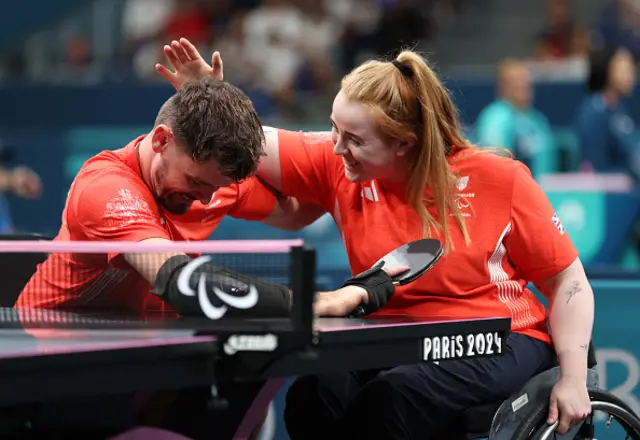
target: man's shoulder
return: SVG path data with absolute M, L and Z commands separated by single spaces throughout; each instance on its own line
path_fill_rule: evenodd
M 139 174 L 137 170 L 134 166 L 134 163 L 137 163 L 135 146 L 144 138 L 143 134 L 130 142 L 126 145 L 118 149 L 106 150 L 101 151 L 90 158 L 83 164 L 76 177 L 84 177 L 91 174 L 106 172 L 107 176 L 110 173 L 117 176 L 124 174 Z
M 135 185 L 143 182 L 139 174 L 134 171 L 123 159 L 123 150 L 107 150 L 99 153 L 86 161 L 78 172 L 74 180 L 75 186 L 84 186 L 89 185 L 101 187 L 105 187 L 111 184 L 127 182 Z
M 121 149 L 112 151 L 104 151 L 89 159 L 82 167 L 74 179 L 69 191 L 66 203 L 68 213 L 72 218 L 74 214 L 82 213 L 86 215 L 93 210 L 104 210 L 107 205 L 111 206 L 115 203 L 119 206 L 126 204 L 132 207 L 152 213 L 155 202 L 151 192 L 142 179 L 123 159 Z
M 126 150 L 123 147 L 122 149 L 112 150 L 104 150 L 94 155 L 85 162 L 80 169 L 79 172 L 88 171 L 104 168 L 129 168 L 124 160 L 123 152 Z

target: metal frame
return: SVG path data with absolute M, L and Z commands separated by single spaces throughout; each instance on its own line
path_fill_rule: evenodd
M 292 292 L 291 323 L 296 345 L 299 344 L 303 346 L 309 347 L 317 343 L 317 334 L 314 328 L 314 313 L 313 308 L 316 292 L 315 280 L 316 276 L 316 251 L 312 248 L 307 246 L 293 247 L 291 251 L 290 272 L 290 288 Z

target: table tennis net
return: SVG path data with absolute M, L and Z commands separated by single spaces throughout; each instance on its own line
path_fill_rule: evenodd
M 151 286 L 139 272 L 160 267 L 170 255 L 185 254 L 204 263 L 237 272 L 250 277 L 285 285 L 291 287 L 292 265 L 291 249 L 302 244 L 299 240 L 217 241 L 158 243 L 43 241 L 0 241 L 0 308 L 5 311 L 9 309 L 21 309 L 21 315 L 35 320 L 60 319 L 55 313 L 41 313 L 42 309 L 61 311 L 84 312 L 88 311 L 118 313 L 122 316 L 161 313 L 166 312 L 166 304 L 156 295 L 150 292 Z M 124 255 L 134 255 L 139 270 L 135 270 L 128 263 Z M 11 313 L 0 314 L 0 321 L 6 321 L 8 316 L 16 316 Z

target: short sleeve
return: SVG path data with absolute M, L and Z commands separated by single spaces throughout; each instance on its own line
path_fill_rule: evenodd
M 238 195 L 235 203 L 228 213 L 232 217 L 245 220 L 258 221 L 262 220 L 269 216 L 273 211 L 276 203 L 275 193 L 258 179 L 253 177 L 244 181 L 238 185 Z
M 515 175 L 512 198 L 511 216 L 512 220 L 511 231 L 505 240 L 507 254 L 521 276 L 526 280 L 534 283 L 556 275 L 574 262 L 579 255 L 562 223 L 543 190 L 534 180 L 525 165 L 520 165 Z
M 339 158 L 333 154 L 333 144 L 330 132 L 294 132 L 283 130 L 278 130 L 278 144 L 283 194 L 295 197 L 302 201 L 319 204 L 329 211 L 333 209 L 336 180 L 337 165 Z
M 86 185 L 77 185 L 72 194 L 74 200 L 69 202 L 74 209 L 68 211 L 67 221 L 71 229 L 78 231 L 89 240 L 102 241 L 106 240 L 129 241 L 139 241 L 152 238 L 171 239 L 162 224 L 162 219 L 152 195 L 145 186 L 137 182 L 124 172 L 107 175 L 91 176 L 84 176 L 85 180 L 91 177 L 91 181 Z

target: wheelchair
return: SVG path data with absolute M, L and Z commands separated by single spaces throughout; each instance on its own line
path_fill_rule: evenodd
M 559 366 L 543 372 L 530 379 L 520 390 L 505 401 L 471 408 L 462 413 L 459 425 L 458 440 L 597 440 L 594 420 L 595 412 L 608 414 L 606 425 L 607 429 L 614 420 L 626 431 L 625 439 L 640 440 L 640 419 L 628 405 L 614 395 L 598 388 L 598 375 L 595 369 L 597 363 L 593 343 L 589 343 L 588 364 L 587 386 L 591 401 L 592 412 L 583 422 L 573 427 L 565 435 L 560 435 L 555 432 L 558 423 L 551 425 L 546 424 L 549 398 L 551 390 L 559 378 Z

